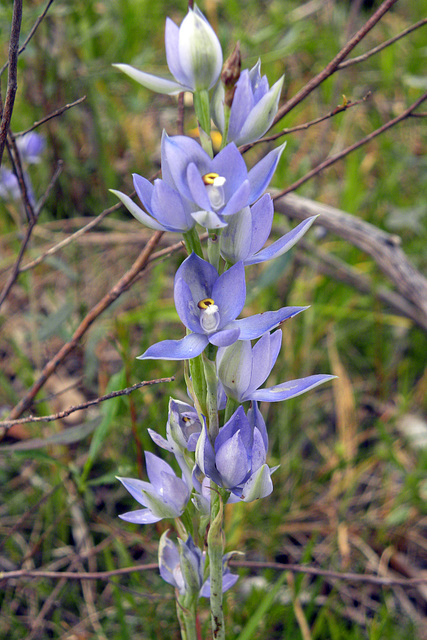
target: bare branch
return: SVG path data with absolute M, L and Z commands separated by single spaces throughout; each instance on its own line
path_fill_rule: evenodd
M 298 104 L 304 100 L 311 92 L 336 71 L 339 65 L 356 46 L 377 23 L 382 17 L 398 0 L 385 0 L 377 10 L 350 40 L 328 65 L 316 76 L 309 81 L 300 91 L 283 105 L 279 109 L 272 126 L 279 121 Z
M 273 141 L 285 135 L 301 131 L 306 130 L 313 126 L 329 119 L 336 115 L 345 111 L 368 100 L 371 96 L 371 90 L 363 98 L 353 101 L 348 101 L 344 100 L 342 104 L 337 106 L 330 112 L 311 121 L 289 128 L 283 128 L 280 132 L 262 138 L 249 144 L 239 147 L 239 150 L 244 153 L 251 148 L 260 143 L 269 142 Z
M 0 136 L 0 166 L 1 164 L 5 145 L 13 110 L 14 103 L 17 89 L 17 67 L 19 39 L 22 17 L 22 0 L 14 0 L 13 11 L 9 49 L 9 69 L 6 96 L 4 106 L 1 111 Z
M 22 136 L 32 131 L 48 121 L 63 114 L 63 113 L 71 108 L 80 104 L 85 100 L 86 100 L 86 96 L 83 96 L 75 101 L 67 104 L 48 115 L 36 122 L 29 128 L 21 132 L 14 134 L 15 138 Z
M 230 561 L 229 566 L 237 568 L 248 568 L 257 570 L 270 569 L 281 571 L 289 571 L 293 573 L 301 573 L 319 577 L 324 577 L 361 583 L 372 584 L 380 586 L 400 586 L 408 588 L 427 583 L 427 576 L 423 577 L 406 579 L 366 574 L 361 574 L 346 572 L 338 572 L 309 566 L 271 562 L 241 561 Z M 157 563 L 149 563 L 114 570 L 98 572 L 51 571 L 33 570 L 24 569 L 0 572 L 0 580 L 21 579 L 21 578 L 50 579 L 95 580 L 108 580 L 113 577 L 144 571 L 151 571 L 159 569 Z
M 63 345 L 53 358 L 45 365 L 39 377 L 30 389 L 26 393 L 16 406 L 12 410 L 9 417 L 12 420 L 21 416 L 23 412 L 28 409 L 37 393 L 43 386 L 48 378 L 52 375 L 59 365 L 77 345 L 79 341 L 96 319 L 132 285 L 137 275 L 146 267 L 149 258 L 164 232 L 156 231 L 147 243 L 145 247 L 132 266 L 106 295 L 90 310 L 74 333 L 71 340 Z M 2 434 L 0 430 L 0 440 L 4 437 L 5 429 Z
M 387 122 L 364 138 L 347 147 L 340 152 L 328 158 L 274 197 L 278 198 L 285 195 L 297 189 L 303 184 L 322 171 L 355 150 L 374 139 L 376 137 L 410 116 L 415 109 L 427 99 L 427 91 L 422 96 L 402 113 L 402 114 Z
M 372 257 L 382 271 L 396 287 L 400 294 L 413 305 L 416 312 L 412 317 L 422 328 L 427 329 L 427 280 L 415 269 L 399 246 L 400 238 L 395 235 L 391 235 L 356 217 L 330 206 L 315 202 L 292 193 L 284 197 L 275 198 L 275 208 L 278 212 L 297 219 L 302 220 L 314 215 L 320 215 L 315 223 L 319 224 L 343 238 Z
M 0 427 L 6 427 L 7 429 L 17 424 L 21 424 L 41 422 L 50 422 L 68 417 L 70 414 L 98 405 L 103 402 L 110 399 L 122 396 L 126 396 L 130 394 L 134 391 L 143 387 L 162 383 L 171 382 L 176 379 L 173 377 L 162 378 L 146 381 L 139 382 L 130 387 L 101 396 L 76 406 L 72 406 L 55 414 L 43 416 L 33 416 L 33 415 L 23 418 L 12 420 L 4 420 L 0 421 Z
M 374 55 L 407 35 L 417 29 L 427 24 L 427 18 L 425 18 L 407 28 L 397 35 L 393 37 L 374 48 L 365 53 L 358 56 L 342 62 L 339 64 L 336 70 L 340 70 L 348 67 L 363 61 Z
M 31 39 L 35 33 L 40 24 L 46 15 L 48 11 L 54 0 L 49 0 L 45 8 L 42 13 L 36 21 L 30 31 L 23 44 L 20 48 L 18 52 L 18 56 L 23 52 Z M 0 78 L 8 66 L 10 62 L 6 62 L 0 70 Z

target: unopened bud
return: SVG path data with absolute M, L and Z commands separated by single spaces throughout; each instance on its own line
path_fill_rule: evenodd
M 225 96 L 224 103 L 229 107 L 231 107 L 234 95 L 235 86 L 240 76 L 241 66 L 241 62 L 240 43 L 237 42 L 234 49 L 225 62 L 221 74 L 221 79 L 225 88 Z

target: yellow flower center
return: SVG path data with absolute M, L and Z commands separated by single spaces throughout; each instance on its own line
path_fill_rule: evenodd
M 202 176 L 202 179 L 205 185 L 213 185 L 215 180 L 215 179 L 220 177 L 219 174 L 212 172 L 210 173 L 208 173 Z
M 210 306 L 215 304 L 213 299 L 209 298 L 205 298 L 207 299 L 203 299 L 198 302 L 198 307 L 201 309 L 206 309 Z

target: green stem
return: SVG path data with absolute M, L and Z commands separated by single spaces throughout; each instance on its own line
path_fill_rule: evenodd
M 207 386 L 204 369 L 203 359 L 202 354 L 189 360 L 189 368 L 194 396 L 195 407 L 199 414 L 207 415 L 207 406 L 206 402 L 207 392 Z
M 199 129 L 200 141 L 203 148 L 210 156 L 212 159 L 213 155 L 213 151 L 212 142 L 210 136 L 211 125 L 210 114 L 210 108 L 209 95 L 207 90 L 203 90 L 201 91 L 196 91 L 193 95 L 195 112 L 199 125 Z
M 186 607 L 185 598 L 181 596 L 177 598 L 177 611 L 181 632 L 181 636 L 182 640 L 197 640 L 196 611 L 197 602 L 193 597 L 191 603 Z
M 220 150 L 221 150 L 226 146 L 227 142 L 230 118 L 231 110 L 227 105 L 224 105 L 224 129 L 223 131 L 221 145 Z
M 183 234 L 184 241 L 187 251 L 190 255 L 193 251 L 197 255 L 203 259 L 204 257 L 200 239 L 195 227 L 194 227 Z
M 228 397 L 225 411 L 224 420 L 224 424 L 228 421 L 239 406 L 239 405 L 238 401 L 232 398 Z
M 219 272 L 220 249 L 220 241 L 221 229 L 213 231 L 209 231 L 208 246 L 207 250 L 208 252 L 208 260 Z
M 224 548 L 223 531 L 223 501 L 216 484 L 211 481 L 211 522 L 207 538 L 209 559 L 210 577 L 210 596 L 211 618 L 213 640 L 225 640 L 225 627 L 223 611 L 222 572 L 222 561 Z
M 213 443 L 218 434 L 219 428 L 217 400 L 217 389 L 218 387 L 215 362 L 213 362 L 205 357 L 204 356 L 203 361 L 205 377 L 207 388 L 207 392 L 206 399 L 207 407 L 208 429 L 210 437 Z

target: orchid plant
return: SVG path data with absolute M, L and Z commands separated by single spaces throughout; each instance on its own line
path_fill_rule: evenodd
M 161 178 L 152 183 L 135 173 L 134 186 L 142 207 L 124 193 L 113 191 L 133 216 L 150 228 L 182 234 L 188 254 L 175 274 L 174 293 L 175 309 L 186 330 L 185 338 L 165 340 L 151 346 L 138 358 L 145 359 L 183 360 L 189 400 L 188 404 L 171 398 L 165 436 L 149 430 L 155 444 L 176 459 L 180 475 L 162 458 L 146 452 L 146 465 L 149 482 L 131 478 L 118 478 L 142 508 L 120 515 L 123 520 L 138 524 L 154 523 L 164 519 L 174 519 L 177 544 L 164 531 L 159 544 L 159 565 L 161 577 L 175 588 L 182 639 L 197 640 L 197 605 L 199 597 L 210 597 L 213 639 L 225 640 L 222 593 L 233 586 L 238 578 L 228 568 L 229 553 L 224 554 L 223 507 L 226 503 L 255 501 L 267 497 L 273 490 L 272 469 L 268 465 L 268 430 L 257 402 L 280 402 L 299 395 L 331 379 L 331 375 L 319 374 L 262 388 L 279 356 L 282 338 L 280 324 L 304 311 L 307 307 L 286 307 L 240 318 L 246 301 L 245 267 L 274 258 L 289 250 L 309 229 L 315 218 L 310 218 L 264 249 L 270 233 L 274 210 L 272 199 L 265 193 L 285 146 L 275 148 L 249 170 L 236 145 L 256 141 L 268 130 L 277 111 L 283 77 L 270 88 L 266 77 L 261 76 L 260 63 L 240 73 L 240 62 L 235 53 L 224 66 L 221 47 L 216 34 L 198 8 L 190 8 L 180 27 L 166 19 L 166 57 L 173 79 L 159 78 L 123 63 L 115 66 L 149 89 L 171 95 L 186 91 L 192 92 L 201 141 L 182 135 L 170 136 L 164 131 L 161 143 Z M 222 135 L 221 150 L 214 156 L 210 135 L 211 116 Z M 207 249 L 201 245 L 198 229 L 210 232 Z

